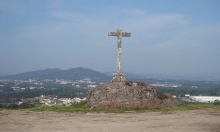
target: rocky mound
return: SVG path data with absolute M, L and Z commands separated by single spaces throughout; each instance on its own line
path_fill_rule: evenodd
M 152 86 L 141 82 L 137 82 L 127 81 L 125 82 L 116 82 L 105 84 L 100 85 L 90 91 L 87 97 L 87 102 L 88 106 L 92 107 L 107 108 L 132 108 L 136 109 L 147 108 L 156 108 L 168 106 L 173 106 L 178 104 L 178 102 L 169 95 L 165 93 L 159 91 Z

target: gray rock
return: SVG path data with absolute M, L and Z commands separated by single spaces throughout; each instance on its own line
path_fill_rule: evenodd
M 89 107 L 110 108 L 131 108 L 135 109 L 148 108 L 156 108 L 168 106 L 173 106 L 179 104 L 179 102 L 175 99 L 173 99 L 170 95 L 159 91 L 152 86 L 148 84 L 140 82 L 124 81 L 126 82 L 114 82 L 100 85 L 90 91 L 87 97 L 87 103 Z
M 115 73 L 111 82 L 113 83 L 116 82 L 126 82 L 127 81 L 125 75 L 122 73 L 116 73 L 116 75 Z

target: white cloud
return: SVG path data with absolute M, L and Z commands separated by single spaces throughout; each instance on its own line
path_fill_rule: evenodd
M 39 25 L 27 28 L 24 32 L 24 37 L 28 38 L 29 39 L 34 41 L 37 40 L 48 42 L 48 41 L 55 40 L 55 41 L 62 37 L 64 37 L 69 33 L 68 37 L 69 36 L 71 36 L 71 31 L 68 29 L 72 29 L 73 26 L 74 28 L 74 24 L 72 23 L 68 23 L 68 22 L 66 23 L 61 23 L 53 24 L 55 23 L 48 25 L 50 24 L 43 25 Z
M 66 12 L 60 11 L 51 13 L 51 15 L 61 20 L 62 21 L 67 21 L 75 24 L 75 29 L 76 29 L 83 34 L 84 34 L 89 38 L 101 38 L 95 36 L 102 36 L 102 35 L 105 31 L 106 33 L 110 31 L 116 31 L 119 27 L 123 29 L 123 31 L 129 30 L 132 34 L 132 38 L 138 38 L 139 39 L 132 40 L 129 42 L 138 43 L 142 43 L 142 42 L 147 40 L 148 39 L 154 39 L 160 37 L 161 37 L 161 32 L 165 30 L 166 29 L 172 29 L 173 31 L 173 26 L 178 27 L 183 27 L 187 25 L 188 21 L 184 16 L 176 14 L 170 14 L 150 15 L 146 15 L 143 11 L 131 9 L 131 10 L 127 12 L 133 12 L 131 13 L 126 13 L 130 15 L 130 18 L 119 20 L 113 16 L 112 19 L 110 19 L 103 17 L 93 17 L 85 14 L 81 14 Z M 114 24 L 118 22 L 120 23 L 116 24 Z M 175 30 L 172 32 L 176 32 Z
M 111 31 L 116 31 L 119 26 L 123 31 L 127 31 L 132 33 L 131 38 L 123 38 L 123 63 L 125 62 L 124 68 L 128 71 L 141 70 L 136 72 L 144 71 L 147 72 L 153 72 L 165 74 L 169 73 L 173 74 L 190 73 L 215 70 L 218 71 L 217 66 L 219 67 L 218 56 L 220 56 L 220 52 L 218 52 L 220 39 L 219 40 L 220 28 L 220 24 L 192 26 L 190 21 L 186 16 L 178 14 L 165 14 L 149 15 L 142 11 L 137 10 L 132 12 L 128 18 L 119 20 L 112 16 L 112 18 L 104 17 L 90 16 L 86 14 L 80 14 L 69 12 L 60 11 L 58 12 L 53 12 L 49 15 L 56 17 L 57 21 L 51 24 L 45 23 L 42 25 L 36 25 L 25 31 L 26 35 L 29 39 L 45 41 L 50 43 L 57 42 L 64 40 L 69 43 L 71 42 L 75 43 L 75 48 L 79 48 L 81 46 L 85 46 L 83 51 L 88 53 L 80 56 L 83 58 L 95 58 L 99 57 L 101 59 L 93 59 L 92 63 L 97 65 L 100 61 L 116 52 L 116 38 L 107 37 L 107 33 Z M 114 56 L 101 67 L 109 67 L 114 60 Z M 96 51 L 97 53 L 90 54 L 92 51 Z M 96 65 L 92 66 L 95 67 L 99 67 Z
M 135 50 L 140 54 L 136 57 L 142 60 L 140 65 L 146 64 L 149 70 L 150 71 L 167 74 L 181 74 L 185 73 L 190 74 L 201 73 L 215 71 L 217 72 L 220 65 L 219 58 L 220 54 L 219 50 L 220 48 L 219 41 L 220 43 L 220 38 L 218 37 L 220 33 L 220 24 L 214 24 L 212 25 L 204 25 L 196 27 L 191 27 L 187 29 L 181 30 L 179 32 L 176 36 L 171 37 L 168 41 L 165 41 L 156 45 L 151 45 L 145 48 L 136 46 Z
M 55 12 L 50 13 L 51 15 L 55 17 L 60 19 L 73 20 L 78 20 L 75 18 L 81 17 L 79 16 L 83 16 L 79 14 L 78 16 L 76 13 L 71 13 L 63 11 L 57 11 Z

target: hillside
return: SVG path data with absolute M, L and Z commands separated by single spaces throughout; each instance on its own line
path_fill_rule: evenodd
M 90 69 L 79 67 L 77 68 L 73 68 L 65 70 L 55 69 L 50 69 L 35 71 L 30 72 L 22 73 L 19 74 L 6 76 L 0 77 L 0 79 L 29 79 L 33 78 L 46 79 L 57 79 L 55 78 L 61 79 L 74 80 L 78 80 L 86 78 L 90 78 L 93 81 L 110 82 L 110 81 L 112 77 L 101 73 Z

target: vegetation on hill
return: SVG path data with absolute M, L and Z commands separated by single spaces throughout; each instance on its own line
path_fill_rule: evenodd
M 63 107 L 53 106 L 52 107 L 46 106 L 35 106 L 28 104 L 24 104 L 19 106 L 14 105 L 8 106 L 8 109 L 25 109 L 33 111 L 44 111 L 63 112 L 67 112 L 86 113 L 90 112 L 101 113 L 135 113 L 152 112 L 167 112 L 174 111 L 187 110 L 206 109 L 212 109 L 220 111 L 220 105 L 218 104 L 200 103 L 189 103 L 181 102 L 183 103 L 177 106 L 168 107 L 156 108 L 135 109 L 127 108 L 107 108 L 109 109 L 103 108 L 89 108 L 87 105 L 86 101 L 84 101 L 82 102 L 73 104 L 73 105 L 67 107 Z

